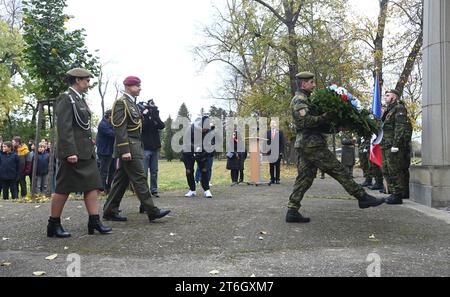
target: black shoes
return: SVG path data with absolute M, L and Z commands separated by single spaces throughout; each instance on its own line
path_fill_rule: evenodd
M 155 192 L 151 193 L 152 196 L 156 198 L 160 198 L 159 194 L 157 193 L 159 192 Z
M 54 218 L 50 217 L 48 222 L 47 231 L 47 236 L 49 237 L 66 238 L 71 237 L 71 234 L 65 231 L 61 224 L 60 218 Z
M 110 221 L 123 222 L 127 221 L 127 218 L 125 217 L 123 217 L 117 214 L 113 214 L 109 215 L 104 214 L 103 217 L 104 220 L 106 221 Z
M 386 203 L 390 205 L 401 205 L 403 204 L 402 197 L 403 196 L 399 195 L 393 194 L 386 199 Z
M 380 184 L 376 183 L 375 185 L 368 187 L 370 190 L 382 190 L 384 189 L 384 185 L 382 184 Z
M 371 207 L 375 207 L 385 203 L 385 199 L 383 198 L 377 198 L 367 194 L 365 194 L 365 196 L 358 200 L 360 209 L 365 209 Z
M 98 215 L 93 215 L 89 216 L 88 230 L 88 234 L 91 235 L 95 234 L 94 233 L 94 230 L 96 230 L 101 234 L 107 234 L 111 233 L 112 229 L 108 227 L 104 226 L 100 220 L 100 216 Z
M 372 181 L 372 179 L 366 179 L 365 182 L 360 185 L 362 187 L 371 187 L 373 186 Z
M 289 209 L 286 216 L 286 222 L 289 223 L 308 223 L 310 222 L 310 218 L 304 217 L 296 210 L 292 209 Z
M 139 209 L 139 213 L 142 214 L 144 214 L 146 211 L 143 205 L 140 205 Z
M 170 210 L 162 209 L 158 209 L 158 211 L 157 212 L 153 214 L 148 216 L 149 220 L 150 221 L 151 221 L 162 218 L 169 214 L 171 212 Z

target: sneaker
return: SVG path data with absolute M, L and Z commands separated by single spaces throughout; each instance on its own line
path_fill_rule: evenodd
M 184 196 L 189 198 L 196 197 L 196 192 L 194 191 L 190 191 Z
M 204 196 L 207 198 L 212 198 L 212 195 L 210 190 L 208 190 L 204 192 Z

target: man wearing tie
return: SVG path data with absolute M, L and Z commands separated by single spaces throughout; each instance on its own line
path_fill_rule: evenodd
M 280 168 L 282 156 L 284 149 L 284 136 L 283 132 L 278 129 L 278 123 L 273 119 L 270 124 L 271 128 L 267 133 L 268 145 L 278 145 L 278 158 L 272 158 L 272 160 L 276 160 L 276 162 L 270 164 L 270 184 L 280 184 L 280 174 L 281 168 Z M 268 155 L 271 155 L 272 151 L 268 151 Z

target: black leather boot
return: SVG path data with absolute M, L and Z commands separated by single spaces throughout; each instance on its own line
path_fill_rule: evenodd
M 71 234 L 65 231 L 61 224 L 61 222 L 60 218 L 56 218 L 50 217 L 48 221 L 47 232 L 47 236 L 49 237 L 66 238 L 71 237 Z
M 140 214 L 144 214 L 146 211 L 143 205 L 141 204 L 139 208 L 139 212 Z
M 372 182 L 372 178 L 366 178 L 365 182 L 360 185 L 363 187 L 369 187 L 373 185 Z
M 403 203 L 402 199 L 402 195 L 397 194 L 393 194 L 386 199 L 386 203 L 390 205 L 402 205 Z
M 383 198 L 377 198 L 367 194 L 366 194 L 357 202 L 359 202 L 359 206 L 362 210 L 363 209 L 371 207 L 375 207 L 385 203 L 385 199 Z
M 289 209 L 286 216 L 286 222 L 289 223 L 308 223 L 310 222 L 310 218 L 304 217 L 296 210 L 294 209 Z
M 150 222 L 154 220 L 162 218 L 169 214 L 171 212 L 170 210 L 162 209 L 158 209 L 156 212 L 151 215 L 148 215 L 149 220 Z
M 384 189 L 384 185 L 379 183 L 376 183 L 375 185 L 368 187 L 370 190 L 382 190 Z
M 104 226 L 100 220 L 100 216 L 98 215 L 90 215 L 89 218 L 88 229 L 88 233 L 89 235 L 93 235 L 95 230 L 102 234 L 107 234 L 111 233 L 112 229 L 108 227 Z

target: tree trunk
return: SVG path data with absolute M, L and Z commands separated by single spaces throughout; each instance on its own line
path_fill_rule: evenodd
M 422 29 L 409 55 L 401 75 L 398 82 L 397 81 L 396 90 L 397 90 L 402 94 L 409 77 L 410 76 L 417 58 L 420 53 L 422 49 L 423 41 L 423 26 Z
M 379 78 L 380 90 L 382 90 L 384 82 L 383 77 L 383 60 L 384 54 L 383 45 L 386 25 L 387 13 L 388 6 L 389 0 L 380 0 L 380 11 L 378 19 L 377 35 L 374 41 L 375 51 L 374 49 L 375 71 L 374 76 Z
M 37 106 L 38 114 L 38 121 L 36 126 L 35 147 L 34 158 L 33 163 L 32 176 L 31 191 L 32 201 L 35 202 L 36 194 L 36 175 L 37 171 L 38 155 L 38 145 L 40 141 L 41 128 L 42 126 L 44 110 L 44 106 L 42 102 L 38 102 L 38 108 Z

